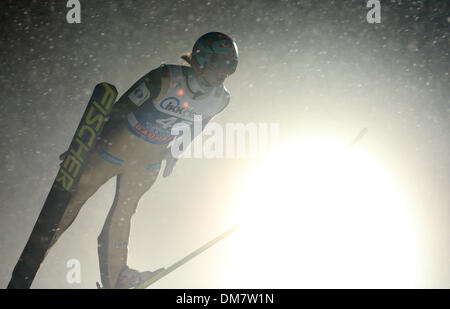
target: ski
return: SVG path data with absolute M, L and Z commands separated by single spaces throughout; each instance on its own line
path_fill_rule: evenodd
M 99 83 L 95 88 L 72 140 L 45 202 L 25 247 L 13 271 L 11 279 L 7 288 L 10 289 L 26 289 L 30 287 L 40 266 L 44 259 L 56 230 L 58 227 L 67 206 L 70 201 L 72 194 L 75 190 L 83 172 L 86 162 L 91 151 L 94 147 L 98 137 L 104 127 L 117 96 L 117 90 L 113 85 L 106 83 Z
M 187 262 L 200 254 L 212 246 L 228 236 L 241 227 L 241 225 L 237 224 L 225 232 L 210 241 L 197 249 L 185 257 L 173 264 L 167 268 L 164 268 L 154 276 L 149 279 L 135 288 L 137 289 L 144 289 L 148 287 L 157 281 L 166 276 Z
M 353 140 L 349 143 L 345 149 L 345 151 L 349 150 L 351 148 L 359 141 L 368 133 L 368 129 L 367 128 L 363 128 Z

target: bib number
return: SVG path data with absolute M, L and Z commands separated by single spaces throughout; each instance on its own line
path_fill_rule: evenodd
M 172 128 L 177 121 L 179 119 L 176 117 L 168 117 L 170 118 L 158 119 L 155 122 L 162 126 L 162 128 L 167 129 Z M 189 127 L 190 125 L 189 123 L 182 121 L 177 124 L 177 125 L 179 130 L 185 127 Z
M 157 119 L 156 122 L 157 123 L 163 127 L 164 129 L 168 129 L 172 127 L 178 119 L 179 118 L 173 117 L 168 117 L 170 118 L 161 119 Z

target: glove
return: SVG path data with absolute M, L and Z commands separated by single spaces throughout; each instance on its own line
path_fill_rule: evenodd
M 171 174 L 174 167 L 178 160 L 177 158 L 173 157 L 172 153 L 171 152 L 171 148 L 169 147 L 165 152 L 164 158 L 166 161 L 165 167 L 163 172 L 163 176 L 164 178 L 168 177 Z
M 69 154 L 69 150 L 65 151 L 64 153 L 60 154 L 59 159 L 62 161 L 64 161 L 68 154 Z

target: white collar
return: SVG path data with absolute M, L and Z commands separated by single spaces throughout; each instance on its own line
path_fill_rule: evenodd
M 209 92 L 212 87 L 210 88 L 205 89 L 205 88 L 201 86 L 194 74 L 191 72 L 189 72 L 187 78 L 188 86 L 193 93 L 197 95 L 200 95 Z

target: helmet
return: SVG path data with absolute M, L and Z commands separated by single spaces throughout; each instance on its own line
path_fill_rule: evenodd
M 238 61 L 238 51 L 236 43 L 227 35 L 219 32 L 210 32 L 201 36 L 195 43 L 192 50 L 192 65 L 197 74 L 201 74 L 204 70 L 206 66 L 213 71 L 224 73 L 230 75 L 234 73 L 236 69 Z

